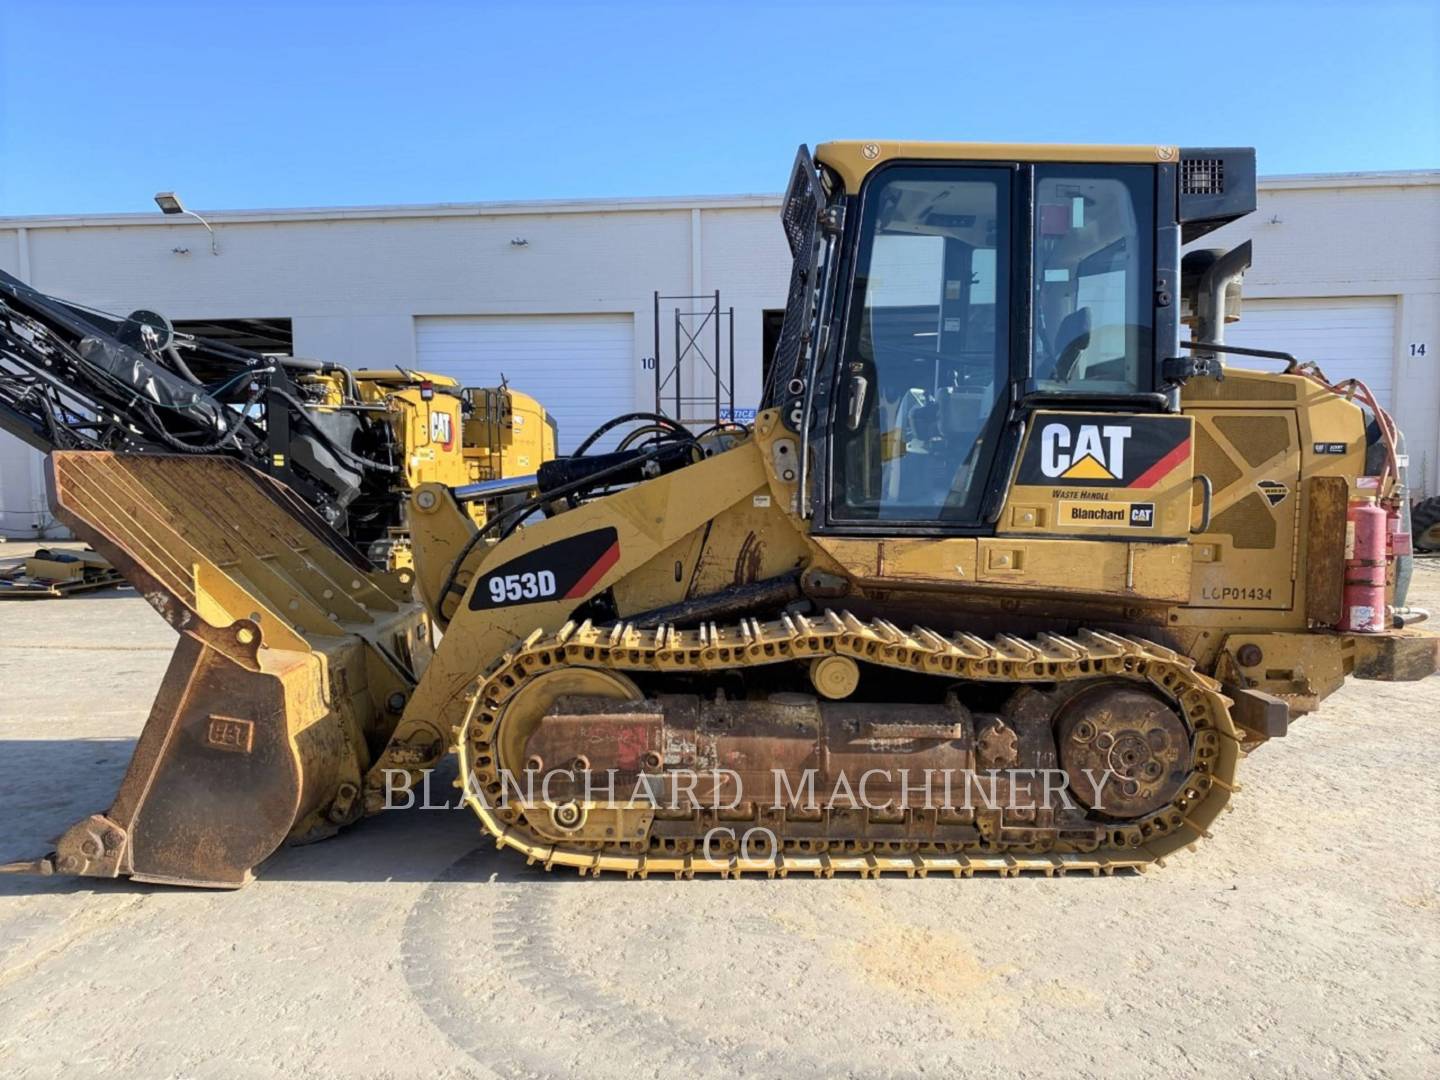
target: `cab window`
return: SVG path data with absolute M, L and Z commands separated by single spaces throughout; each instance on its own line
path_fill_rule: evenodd
M 1150 389 L 1153 312 L 1153 174 L 1147 166 L 1037 166 L 1035 180 L 1032 373 L 1037 389 L 1048 392 L 1133 393 Z
M 873 177 L 864 199 L 845 349 L 838 371 L 832 464 L 832 517 L 839 520 L 972 521 L 981 499 L 1009 377 L 1009 231 L 1012 172 L 1008 169 L 954 166 L 904 166 L 887 169 Z

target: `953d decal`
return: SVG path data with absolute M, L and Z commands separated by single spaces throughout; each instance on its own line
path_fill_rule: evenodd
M 1152 488 L 1190 457 L 1190 420 L 1179 416 L 1037 413 L 1030 431 L 1016 482 L 1023 485 L 1079 486 L 1087 488 Z
M 470 596 L 469 608 L 477 610 L 524 605 L 558 599 L 583 599 L 603 576 L 619 559 L 620 550 L 617 529 L 606 527 L 563 539 L 517 557 L 493 569 L 482 571 L 479 581 Z

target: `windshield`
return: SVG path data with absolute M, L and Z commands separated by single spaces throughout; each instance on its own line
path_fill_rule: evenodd
M 1153 171 L 1134 166 L 1037 166 L 1034 223 L 1035 272 L 1034 276 L 1033 375 L 1040 390 L 1057 392 L 1124 393 L 1148 390 L 1153 319 Z
M 947 166 L 888 168 L 867 191 L 838 392 L 833 464 L 835 517 L 850 520 L 973 521 L 998 427 L 996 405 L 1009 379 L 1009 238 L 1011 170 Z

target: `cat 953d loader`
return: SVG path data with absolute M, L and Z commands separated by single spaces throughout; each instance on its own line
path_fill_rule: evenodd
M 539 864 L 628 874 L 1094 872 L 1143 867 L 1204 838 L 1237 787 L 1238 761 L 1351 678 L 1404 680 L 1434 673 L 1437 643 L 1409 607 L 1403 452 L 1392 420 L 1360 383 L 1333 383 L 1298 359 L 1224 344 L 1250 250 L 1181 252 L 1183 246 L 1255 209 L 1253 150 L 837 142 L 798 155 L 781 216 L 794 261 L 785 321 L 754 427 L 693 432 L 658 415 L 615 451 L 557 457 L 527 477 L 417 486 L 408 501 L 414 570 L 376 572 L 251 464 L 216 456 L 59 449 L 51 458 L 55 511 L 126 573 L 182 637 L 114 805 L 72 826 L 51 854 L 18 869 L 233 887 L 282 842 L 312 839 L 405 800 L 451 754 L 461 793 L 493 840 Z M 1285 363 L 1283 374 L 1225 364 L 1250 354 Z M 466 509 L 479 499 L 495 507 L 480 524 Z

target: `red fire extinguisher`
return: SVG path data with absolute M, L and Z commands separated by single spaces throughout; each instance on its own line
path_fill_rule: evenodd
M 1346 555 L 1343 602 L 1344 610 L 1340 630 L 1358 633 L 1379 633 L 1385 631 L 1387 622 L 1386 585 L 1388 527 L 1386 512 L 1371 500 L 1357 500 L 1350 502 L 1347 513 Z
M 1387 557 L 1391 560 L 1398 556 L 1408 556 L 1413 554 L 1413 542 L 1411 534 L 1405 530 L 1405 526 L 1401 519 L 1401 509 L 1399 504 L 1393 503 L 1386 508 L 1387 516 L 1388 550 Z

